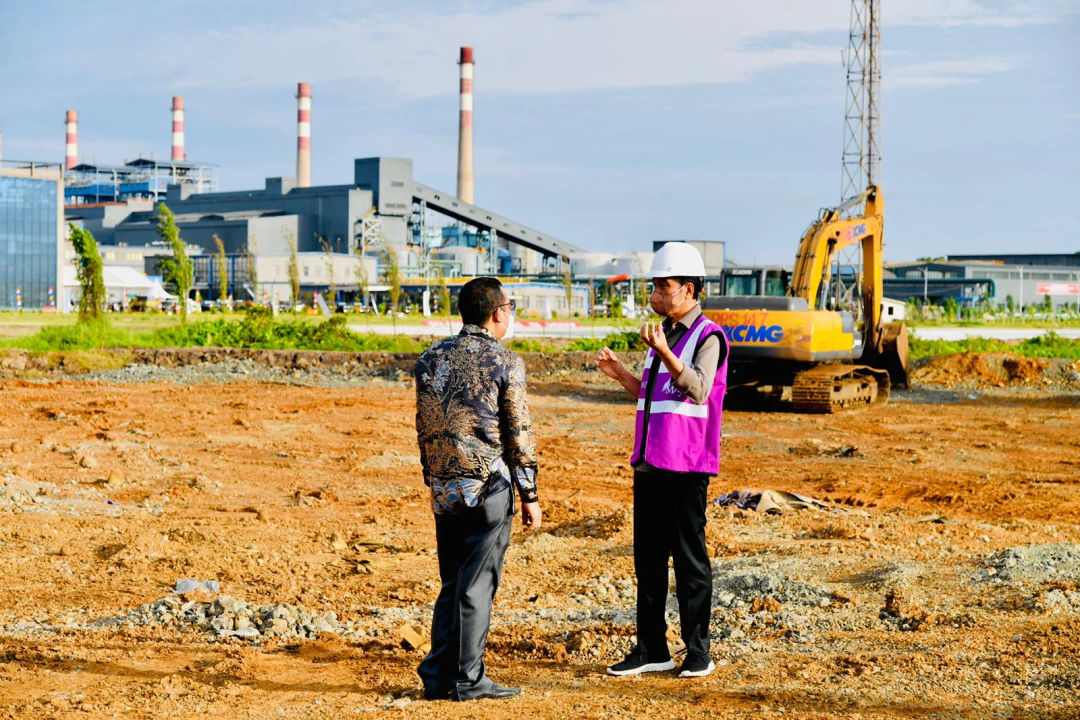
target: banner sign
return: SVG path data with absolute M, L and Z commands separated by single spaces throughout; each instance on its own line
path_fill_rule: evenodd
M 1080 294 L 1080 284 L 1070 283 L 1039 283 L 1037 286 L 1037 293 L 1043 295 L 1076 295 Z

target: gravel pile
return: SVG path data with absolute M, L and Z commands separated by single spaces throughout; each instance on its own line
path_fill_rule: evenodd
M 585 582 L 585 589 L 583 593 L 572 596 L 573 600 L 579 603 L 589 605 L 593 603 L 605 605 L 623 605 L 636 602 L 636 589 L 634 580 L 629 578 L 615 579 L 609 574 L 605 574 Z
M 241 358 L 217 362 L 169 367 L 141 364 L 132 364 L 117 370 L 99 371 L 83 375 L 80 379 L 105 382 L 130 383 L 164 382 L 181 384 L 255 382 L 308 386 L 343 387 L 370 383 L 373 372 L 355 363 L 309 368 L 274 367 L 249 358 Z M 398 379 L 396 374 L 390 379 Z
M 829 607 L 836 599 L 835 594 L 823 587 L 808 584 L 778 573 L 762 569 L 749 569 L 739 560 L 727 562 L 718 559 L 713 566 L 713 605 L 732 608 L 752 606 L 757 601 L 770 599 L 779 603 L 813 607 Z
M 182 596 L 174 594 L 135 609 L 127 614 L 102 620 L 97 623 L 97 627 L 166 627 L 189 628 L 210 632 L 220 637 L 237 637 L 251 639 L 280 639 L 316 638 L 322 633 L 356 636 L 356 629 L 339 622 L 335 613 L 331 611 L 321 614 L 314 613 L 301 606 L 294 606 L 287 603 L 276 605 L 256 605 L 223 594 L 208 602 L 193 600 L 185 601 Z
M 1080 545 L 1069 543 L 1057 543 L 1053 544 L 1007 548 L 991 555 L 981 563 L 982 578 L 999 581 L 1024 580 L 1047 580 L 1080 581 Z

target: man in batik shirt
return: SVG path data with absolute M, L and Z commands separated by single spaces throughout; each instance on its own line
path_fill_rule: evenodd
M 418 359 L 414 370 L 417 398 L 416 428 L 425 484 L 430 488 L 434 513 L 441 588 L 433 613 L 431 650 L 418 667 L 426 698 L 463 700 L 513 697 L 521 693 L 521 688 L 498 685 L 488 677 L 483 660 L 493 601 L 501 575 L 515 508 L 514 495 L 519 494 L 523 525 L 535 531 L 542 524 L 536 486 L 536 452 L 526 397 L 524 362 L 498 342 L 512 333 L 515 305 L 496 278 L 480 277 L 465 283 L 457 301 L 464 326 L 458 335 L 435 342 Z

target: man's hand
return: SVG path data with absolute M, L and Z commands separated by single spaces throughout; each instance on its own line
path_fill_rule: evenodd
M 521 514 L 523 526 L 529 530 L 535 531 L 539 529 L 542 523 L 542 514 L 539 502 L 525 502 L 521 503 Z
M 657 353 L 663 357 L 668 350 L 668 346 L 663 328 L 661 323 L 653 323 L 647 322 L 642 325 L 640 334 L 645 343 Z
M 640 391 L 640 379 L 632 376 L 612 350 L 606 346 L 597 353 L 596 366 L 606 375 L 618 381 L 632 397 L 637 397 Z
M 671 352 L 661 323 L 647 323 L 642 326 L 640 334 L 648 346 L 653 349 L 667 368 L 672 377 L 676 377 L 682 373 L 684 366 L 681 360 Z
M 604 347 L 598 353 L 596 361 L 597 367 L 607 376 L 618 380 L 624 367 L 620 360 L 610 348 Z

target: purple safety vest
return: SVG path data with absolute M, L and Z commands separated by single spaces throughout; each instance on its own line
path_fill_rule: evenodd
M 711 391 L 706 403 L 698 405 L 676 388 L 666 367 L 655 355 L 651 348 L 647 351 L 637 406 L 634 450 L 630 460 L 632 465 L 641 461 L 643 433 L 645 437 L 644 459 L 648 464 L 664 470 L 718 475 L 719 466 L 723 399 L 726 391 L 728 355 L 726 342 L 722 342 L 723 352 Z M 719 334 L 723 341 L 722 328 L 701 314 L 671 349 L 684 365 L 692 366 L 697 347 L 710 335 Z M 648 416 L 645 411 L 650 374 L 654 361 L 657 366 L 657 377 L 653 387 Z

